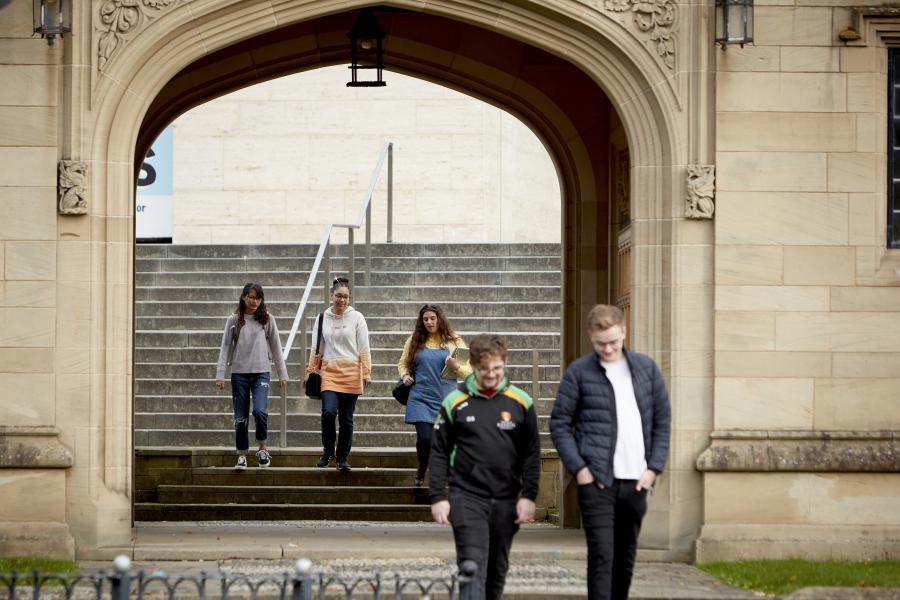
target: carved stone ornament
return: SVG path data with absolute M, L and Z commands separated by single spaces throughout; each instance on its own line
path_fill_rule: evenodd
M 60 214 L 71 215 L 87 214 L 87 166 L 85 162 L 69 160 L 60 160 L 58 166 L 58 186 L 59 204 L 58 209 Z
M 715 209 L 715 167 L 711 165 L 688 165 L 687 190 L 685 217 L 694 219 L 712 219 Z
M 148 23 L 159 16 L 163 10 L 174 4 L 179 0 L 105 0 L 99 6 L 98 25 L 96 29 L 100 32 L 98 47 L 98 68 L 102 71 L 116 51 Z M 191 0 L 180 0 L 183 3 Z
M 651 44 L 664 63 L 670 70 L 674 70 L 675 64 L 675 45 L 673 37 L 674 26 L 676 18 L 676 4 L 674 0 L 603 0 L 603 7 L 609 11 L 619 13 L 631 10 L 634 25 L 643 33 L 648 35 Z

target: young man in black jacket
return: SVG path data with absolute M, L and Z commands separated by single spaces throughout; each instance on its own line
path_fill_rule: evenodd
M 452 524 L 459 566 L 466 560 L 473 560 L 478 566 L 475 598 L 500 599 L 503 591 L 512 539 L 520 524 L 533 521 L 540 473 L 540 449 L 537 419 L 532 400 L 524 391 L 510 384 L 505 376 L 507 349 L 502 337 L 492 334 L 480 334 L 471 340 L 469 352 L 473 373 L 444 399 L 435 424 L 430 461 L 429 491 L 433 517 L 438 524 Z
M 574 361 L 567 369 L 560 384 L 550 420 L 551 437 L 564 465 L 577 478 L 579 502 L 588 549 L 588 591 L 590 600 L 626 600 L 631 581 L 640 526 L 647 509 L 647 493 L 666 464 L 670 432 L 670 406 L 664 379 L 652 358 L 624 349 L 626 329 L 623 312 L 615 306 L 597 305 L 588 315 L 587 331 L 595 351 Z

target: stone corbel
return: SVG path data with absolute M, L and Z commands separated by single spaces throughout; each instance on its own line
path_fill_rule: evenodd
M 73 457 L 70 451 L 58 439 L 59 431 L 52 427 L 25 427 L 3 426 L 0 430 L 0 469 L 18 468 L 33 469 L 66 469 L 73 466 Z
M 712 219 L 715 211 L 715 165 L 689 165 L 686 186 L 686 192 L 685 217 L 693 219 Z
M 869 6 L 853 8 L 854 24 L 841 32 L 837 37 L 848 46 L 868 46 L 872 45 L 885 46 L 900 46 L 900 7 L 894 6 Z
M 87 203 L 87 165 L 84 161 L 66 160 L 60 160 L 58 166 L 58 195 L 59 199 L 58 212 L 64 215 L 78 215 L 87 214 L 88 210 Z

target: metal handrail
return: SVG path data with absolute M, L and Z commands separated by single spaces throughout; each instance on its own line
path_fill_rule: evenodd
M 352 289 L 355 285 L 355 249 L 354 230 L 360 228 L 365 221 L 365 245 L 366 259 L 365 284 L 369 286 L 371 267 L 371 202 L 386 156 L 388 163 L 387 198 L 387 242 L 392 243 L 393 177 L 393 142 L 387 142 L 383 145 L 372 173 L 366 195 L 361 207 L 356 224 L 326 224 L 321 241 L 286 343 L 283 349 L 283 358 L 286 364 L 295 339 L 299 332 L 303 365 L 307 363 L 307 347 L 304 323 L 305 313 L 319 269 L 324 258 L 324 300 L 325 304 L 329 302 L 331 262 L 331 235 L 335 227 L 348 228 L 348 277 Z M 282 407 L 281 448 L 287 448 L 287 388 L 281 387 Z

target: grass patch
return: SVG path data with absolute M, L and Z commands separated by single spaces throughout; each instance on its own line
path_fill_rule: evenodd
M 15 569 L 20 577 L 31 575 L 34 569 L 38 569 L 42 575 L 53 574 L 75 574 L 78 570 L 78 564 L 72 561 L 51 559 L 18 557 L 0 557 L 0 574 L 8 574 Z M 31 585 L 34 581 L 29 577 L 16 580 L 18 585 Z M 60 585 L 58 580 L 51 579 L 42 584 L 50 586 Z
M 823 586 L 828 587 L 900 587 L 900 561 L 849 562 L 845 561 L 815 561 L 795 559 L 787 560 L 756 560 L 725 562 L 696 563 L 696 567 L 736 587 L 776 595 L 789 593 L 803 587 Z

